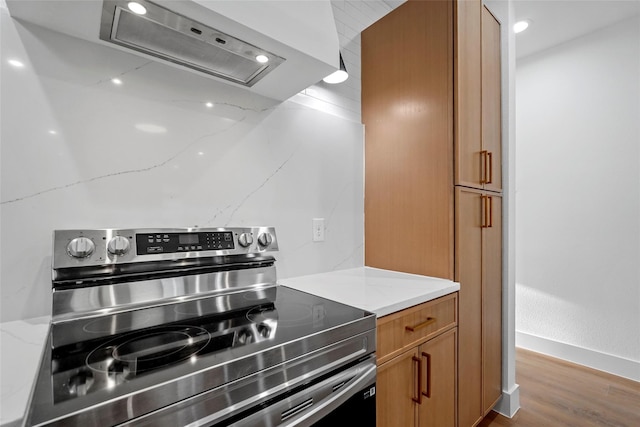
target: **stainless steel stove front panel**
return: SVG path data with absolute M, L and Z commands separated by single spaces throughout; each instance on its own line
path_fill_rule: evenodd
M 78 318 L 94 317 L 121 312 L 139 307 L 173 303 L 210 296 L 219 293 L 273 285 L 277 282 L 275 266 L 241 270 L 234 270 L 184 276 L 179 276 L 109 285 L 100 285 L 59 290 L 55 289 L 53 293 L 53 316 L 52 321 L 56 323 Z

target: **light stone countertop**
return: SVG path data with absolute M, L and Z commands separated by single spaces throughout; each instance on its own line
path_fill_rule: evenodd
M 459 284 L 450 280 L 367 267 L 356 268 L 284 279 L 279 280 L 279 284 L 370 311 L 381 317 L 427 301 L 432 300 L 459 290 Z
M 36 377 L 49 330 L 50 316 L 0 323 L 0 426 L 5 427 L 21 426 Z
M 448 294 L 459 290 L 459 284 L 449 280 L 396 272 L 366 267 L 362 267 L 279 280 L 279 284 L 370 311 L 380 317 Z M 17 427 L 22 423 L 38 369 L 49 330 L 50 316 L 0 323 L 1 338 L 0 343 L 0 376 L 1 392 L 0 427 Z

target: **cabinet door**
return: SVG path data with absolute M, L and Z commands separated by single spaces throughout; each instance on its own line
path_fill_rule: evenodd
M 455 121 L 455 184 L 470 187 L 481 188 L 482 165 L 481 116 L 482 105 L 481 100 L 481 0 L 457 0 L 455 4 L 456 33 L 455 42 L 455 102 L 456 106 Z
M 501 75 L 500 24 L 484 6 L 482 12 L 482 140 L 483 182 L 485 190 L 502 191 L 501 160 Z
M 403 4 L 362 32 L 362 118 L 365 128 L 365 265 L 374 267 L 451 279 L 453 275 L 453 193 L 452 189 L 453 93 L 452 3 L 440 1 L 412 1 Z
M 418 366 L 419 360 L 415 351 L 409 351 L 378 367 L 376 385 L 376 404 L 377 427 L 412 427 L 416 425 L 416 415 L 414 399 L 418 393 Z
M 485 415 L 493 407 L 501 395 L 502 391 L 502 266 L 502 197 L 488 193 L 485 196 L 489 218 L 483 230 L 483 259 L 482 311 L 483 387 L 483 403 Z
M 458 363 L 458 417 L 459 427 L 471 427 L 483 417 L 482 395 L 482 235 L 484 216 L 484 201 L 482 192 L 478 190 L 456 187 L 456 281 L 460 282 L 459 299 L 459 317 L 458 328 L 459 340 Z
M 456 360 L 457 332 L 455 328 L 420 346 L 419 351 L 421 360 L 423 364 L 422 395 L 422 402 L 418 407 L 418 423 L 420 427 L 455 427 L 456 415 Z

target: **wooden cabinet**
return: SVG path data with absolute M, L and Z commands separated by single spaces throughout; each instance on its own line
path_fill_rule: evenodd
M 423 427 L 455 427 L 456 421 L 457 294 L 452 294 L 424 304 L 378 319 L 377 423 L 378 427 L 416 426 Z
M 501 394 L 502 312 L 502 197 L 497 193 L 492 193 L 480 190 L 456 187 L 456 281 L 460 282 L 459 349 L 459 393 L 459 427 L 476 425 L 496 403 Z
M 458 338 L 458 427 L 473 427 L 492 406 L 501 394 L 501 367 L 502 211 L 500 24 L 478 0 L 423 1 L 409 0 L 362 32 L 362 116 L 365 127 L 365 265 L 399 271 L 452 279 L 460 282 Z M 395 351 L 391 356 L 385 348 L 378 347 L 378 355 L 386 370 L 391 370 L 390 357 L 400 369 L 414 369 L 420 344 L 411 343 L 411 348 L 401 340 L 387 345 Z M 385 395 L 380 395 L 381 408 L 404 411 L 398 402 L 387 403 Z M 414 381 L 405 370 L 406 377 L 387 374 L 391 381 Z M 384 334 L 381 326 L 379 340 Z
M 482 147 L 483 173 L 482 182 L 485 190 L 496 191 L 502 191 L 501 132 L 501 60 L 500 37 L 500 24 L 484 5 L 482 11 L 482 66 L 481 71 L 482 79 L 482 108 L 481 112 L 482 122 Z
M 502 236 L 501 115 L 500 24 L 486 8 L 472 2 L 457 2 L 465 12 L 457 16 L 459 26 L 466 20 L 475 24 L 460 32 L 457 46 L 465 45 L 477 53 L 463 59 L 459 48 L 457 60 L 463 68 L 458 75 L 459 79 L 472 72 L 468 67 L 478 67 L 482 72 L 464 82 L 458 81 L 457 88 L 466 88 L 466 93 L 457 92 L 459 103 L 472 99 L 456 123 L 457 128 L 466 128 L 467 132 L 459 133 L 456 139 L 456 190 L 455 203 L 456 221 L 455 280 L 460 283 L 459 353 L 459 384 L 458 393 L 459 427 L 475 426 L 493 407 L 501 395 L 502 319 Z M 459 122 L 464 118 L 471 118 L 471 124 Z
M 456 94 L 457 108 L 455 155 L 455 185 L 477 188 L 498 192 L 502 190 L 501 139 L 501 71 L 500 24 L 488 10 L 477 1 L 462 1 L 457 2 L 456 15 L 457 31 L 456 46 Z
M 482 105 L 481 98 L 481 8 L 481 1 L 477 0 L 469 1 L 457 0 L 455 11 L 455 56 L 456 72 L 454 76 L 455 82 L 455 96 L 456 110 L 455 131 L 455 184 L 464 186 L 481 188 L 482 167 L 481 154 L 482 149 L 480 140 L 482 119 L 481 114 Z
M 453 279 L 453 32 L 452 28 L 453 3 L 449 1 L 408 1 L 362 32 L 362 116 L 365 129 L 365 264 L 379 268 Z

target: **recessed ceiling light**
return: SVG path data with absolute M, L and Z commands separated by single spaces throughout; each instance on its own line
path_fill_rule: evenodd
M 58 133 L 54 130 L 49 130 L 49 134 L 54 135 L 55 135 Z
M 521 20 L 523 21 L 519 21 L 514 24 L 513 29 L 515 33 L 519 33 L 525 30 L 529 27 L 530 23 L 530 21 L 528 20 Z
M 24 67 L 24 63 L 21 62 L 21 61 L 14 59 L 9 59 L 8 62 L 11 66 L 18 68 L 20 68 Z
M 204 105 L 208 108 L 211 108 L 215 105 L 211 102 L 208 102 Z
M 142 15 L 146 14 L 147 11 L 145 7 L 141 4 L 133 1 L 128 3 L 128 8 L 134 13 L 139 14 L 137 15 Z
M 256 56 L 256 60 L 260 63 L 265 63 L 269 61 L 269 58 L 266 56 L 261 54 Z
M 113 81 L 111 82 L 117 85 L 121 85 L 123 83 L 121 79 L 117 78 L 114 78 L 110 81 Z

